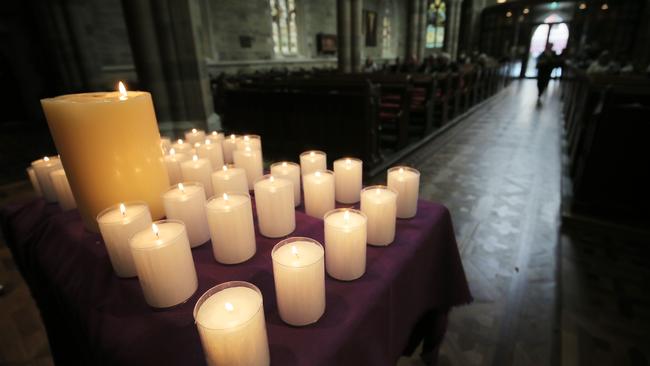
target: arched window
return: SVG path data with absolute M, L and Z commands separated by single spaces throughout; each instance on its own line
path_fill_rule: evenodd
M 272 35 L 274 46 L 274 53 L 277 55 L 293 55 L 297 54 L 297 36 L 296 17 L 295 0 L 269 0 L 270 4 L 272 21 Z
M 427 12 L 426 45 L 425 43 L 426 48 L 442 48 L 444 45 L 446 17 L 446 6 L 445 1 L 439 0 L 429 0 L 429 6 Z
M 390 14 L 390 10 L 388 6 L 386 6 L 382 22 L 382 53 L 384 57 L 388 55 L 392 55 L 392 49 L 391 45 L 392 41 L 392 34 Z

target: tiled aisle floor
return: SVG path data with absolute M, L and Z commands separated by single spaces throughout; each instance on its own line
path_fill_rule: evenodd
M 462 259 L 475 301 L 471 305 L 453 309 L 439 360 L 439 365 L 545 365 L 556 364 L 553 341 L 556 330 L 556 251 L 558 236 L 560 192 L 560 142 L 561 120 L 558 84 L 552 83 L 540 106 L 536 104 L 536 83 L 532 79 L 516 82 L 449 132 L 407 159 L 405 163 L 421 170 L 421 197 L 446 204 L 452 212 Z M 400 364 L 419 364 L 414 360 L 401 359 Z

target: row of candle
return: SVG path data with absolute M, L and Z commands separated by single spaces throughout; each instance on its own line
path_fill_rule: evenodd
M 28 176 L 36 194 L 43 197 L 48 202 L 57 202 L 63 211 L 67 211 L 76 208 L 76 202 L 73 195 L 66 175 L 58 156 L 46 157 L 33 162 L 27 169 Z

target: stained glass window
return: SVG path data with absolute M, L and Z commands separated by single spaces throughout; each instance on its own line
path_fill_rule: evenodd
M 427 12 L 426 45 L 425 43 L 426 48 L 442 48 L 444 45 L 445 32 L 446 16 L 446 6 L 445 1 L 439 0 L 430 0 Z
M 391 26 L 390 11 L 388 7 L 386 7 L 383 18 L 382 23 L 382 51 L 384 56 L 387 55 L 392 54 L 392 49 L 391 45 L 392 39 L 392 31 Z
M 272 35 L 274 47 L 274 53 L 277 55 L 292 55 L 297 54 L 297 36 L 296 17 L 295 0 L 269 0 L 271 10 L 272 26 Z

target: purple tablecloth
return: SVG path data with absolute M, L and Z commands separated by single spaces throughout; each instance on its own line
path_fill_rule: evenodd
M 395 243 L 387 247 L 368 247 L 366 274 L 354 282 L 341 282 L 326 276 L 326 312 L 316 324 L 299 328 L 286 325 L 279 317 L 276 305 L 270 251 L 280 239 L 270 239 L 257 235 L 257 252 L 251 260 L 239 265 L 221 265 L 213 259 L 210 242 L 192 250 L 199 280 L 199 289 L 186 303 L 166 311 L 154 311 L 146 304 L 137 279 L 120 279 L 114 275 L 104 246 L 99 235 L 85 231 L 77 211 L 62 213 L 56 205 L 37 200 L 24 205 L 7 206 L 0 211 L 3 231 L 19 268 L 25 277 L 41 310 L 55 361 L 62 364 L 165 365 L 203 365 L 204 359 L 192 314 L 195 302 L 201 294 L 214 285 L 231 280 L 249 281 L 259 287 L 263 294 L 272 365 L 394 365 L 406 347 L 415 329 L 439 342 L 444 332 L 447 311 L 453 306 L 470 302 L 471 297 L 459 256 L 449 212 L 444 206 L 420 200 L 417 217 L 409 220 L 398 220 Z M 296 215 L 297 229 L 291 236 L 307 236 L 323 242 L 323 222 L 298 211 Z

